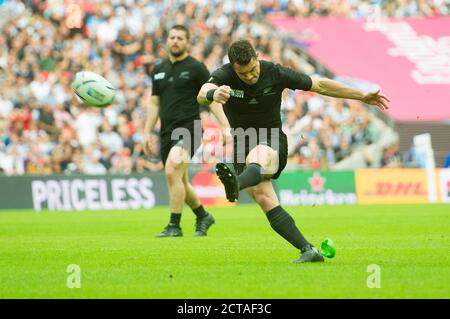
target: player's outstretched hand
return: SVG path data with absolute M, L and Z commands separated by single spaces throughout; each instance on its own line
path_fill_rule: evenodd
M 214 94 L 213 98 L 215 102 L 222 104 L 222 105 L 226 103 L 230 97 L 230 93 L 231 89 L 229 86 L 223 85 L 219 87 L 218 87 L 214 93 Z
M 150 134 L 145 134 L 144 138 L 142 142 L 142 147 L 145 155 L 148 156 L 150 153 L 150 148 L 151 138 Z
M 368 104 L 373 105 L 375 105 L 383 111 L 388 109 L 388 102 L 390 102 L 390 100 L 384 95 L 380 94 L 380 90 L 377 90 L 379 91 L 368 93 L 367 93 L 361 101 Z

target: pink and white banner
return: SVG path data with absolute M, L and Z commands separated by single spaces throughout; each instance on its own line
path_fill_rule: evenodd
M 306 50 L 315 58 L 337 75 L 371 82 L 381 87 L 382 91 L 391 98 L 389 114 L 395 119 L 401 121 L 432 120 L 450 120 L 450 17 L 412 18 L 381 20 L 354 20 L 335 18 L 302 19 L 273 16 L 269 18 L 271 23 L 285 33 L 289 31 L 296 40 L 306 45 Z

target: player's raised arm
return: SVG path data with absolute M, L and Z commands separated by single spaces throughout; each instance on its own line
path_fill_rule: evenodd
M 155 126 L 159 116 L 160 106 L 160 97 L 156 95 L 152 95 L 150 105 L 148 105 L 147 110 L 147 117 L 145 125 L 144 133 L 143 148 L 145 154 L 147 155 L 149 154 L 150 140 L 150 136 Z
M 380 90 L 375 92 L 365 93 L 359 90 L 355 89 L 336 81 L 330 79 L 324 78 L 317 78 L 312 80 L 312 85 L 310 91 L 318 93 L 323 95 L 340 98 L 345 98 L 359 100 L 365 103 L 376 106 L 382 110 L 388 109 L 388 103 L 390 100 L 384 95 L 380 94 Z
M 225 85 L 219 86 L 215 84 L 211 83 L 205 83 L 201 88 L 197 97 L 197 100 L 200 104 L 208 106 L 214 101 L 221 104 L 225 104 L 230 97 L 230 91 L 231 91 L 230 87 Z
M 211 111 L 218 121 L 221 128 L 223 137 L 225 142 L 229 142 L 230 138 L 230 125 L 228 120 L 223 110 L 222 104 L 226 103 L 229 97 L 229 87 L 225 86 L 218 87 L 216 84 L 210 83 L 205 83 L 202 87 L 197 97 L 197 101 L 201 104 L 209 106 Z M 215 94 L 217 100 L 213 99 Z M 222 103 L 216 101 L 222 101 Z

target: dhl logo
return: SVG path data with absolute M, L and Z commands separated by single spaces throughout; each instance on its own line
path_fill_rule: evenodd
M 426 185 L 422 182 L 376 182 L 374 186 L 375 186 L 373 190 L 366 192 L 365 191 L 365 195 L 372 196 L 422 196 L 427 195 Z

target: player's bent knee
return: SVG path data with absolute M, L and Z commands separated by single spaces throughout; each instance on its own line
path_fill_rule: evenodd
M 277 156 L 277 152 L 271 148 L 267 146 L 263 145 L 259 145 L 253 149 L 249 154 L 246 159 L 246 164 L 255 163 L 259 164 L 264 169 L 270 169 L 270 167 L 271 163 L 276 156 Z
M 273 161 L 268 165 L 265 167 L 263 172 L 264 180 L 270 180 L 272 176 L 276 174 L 278 171 L 279 167 L 278 158 L 277 159 Z

